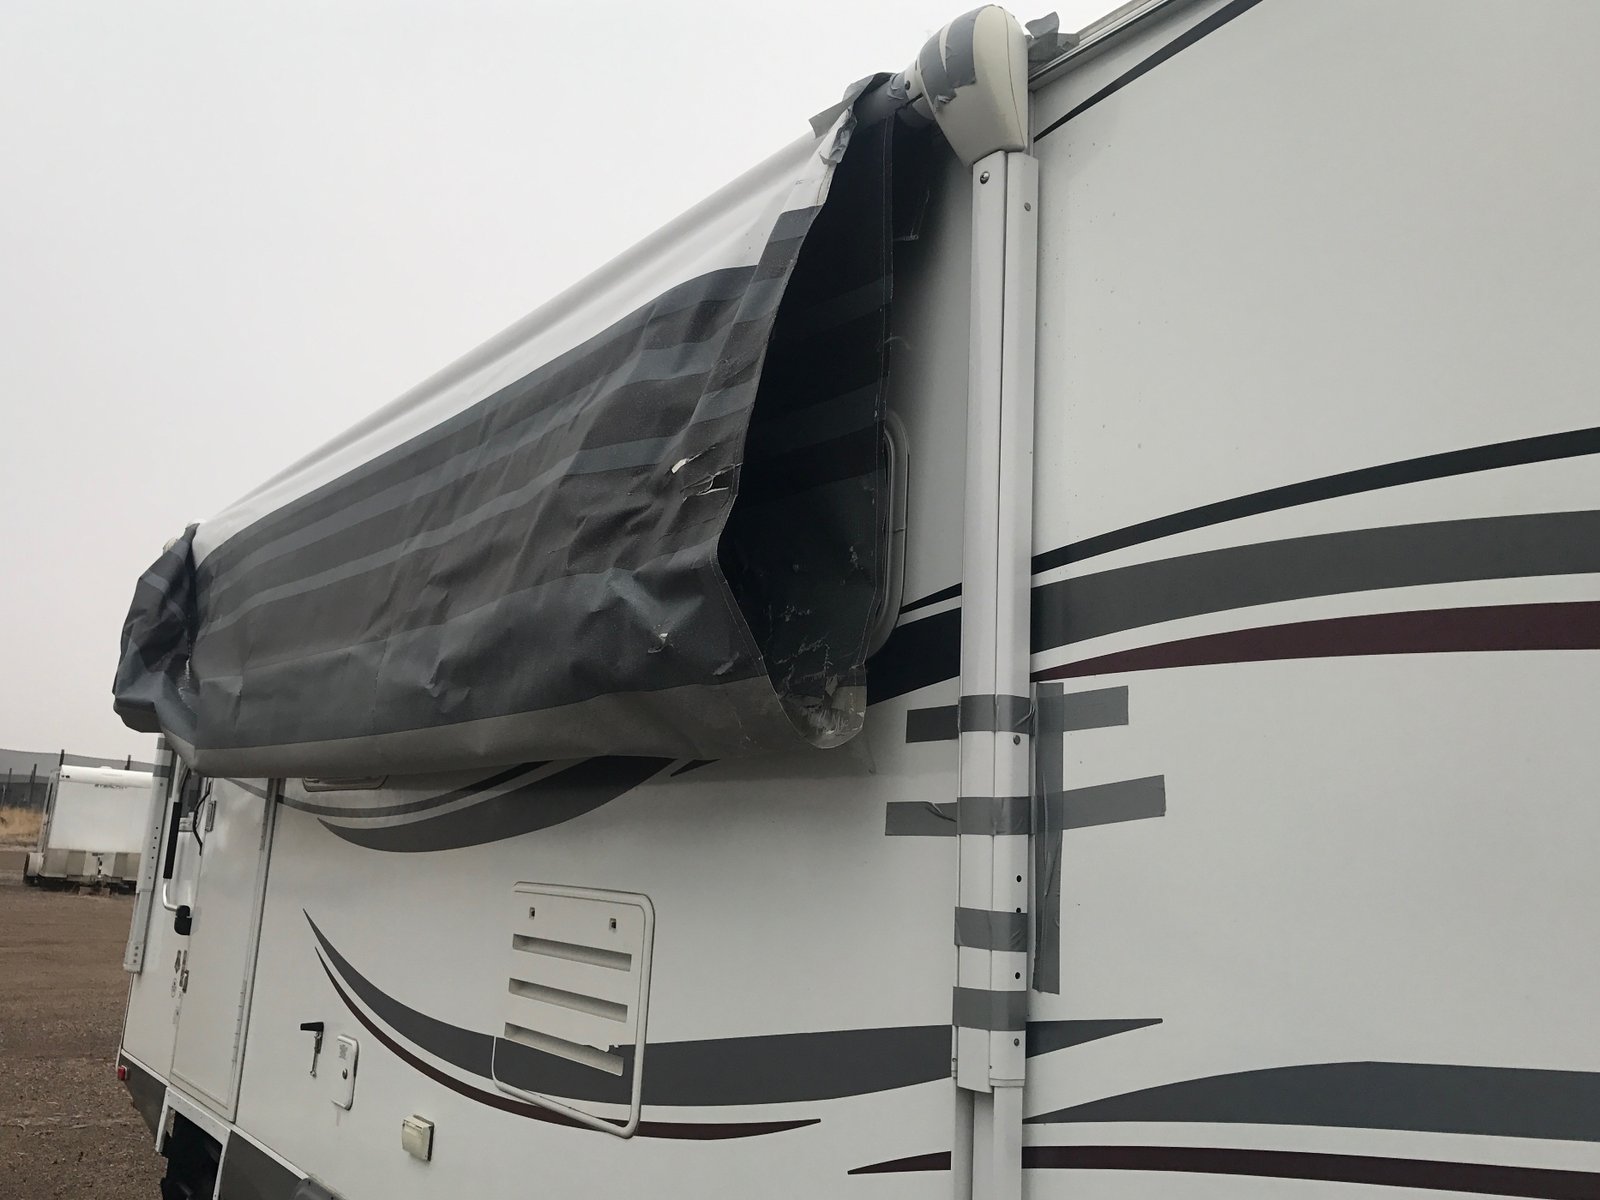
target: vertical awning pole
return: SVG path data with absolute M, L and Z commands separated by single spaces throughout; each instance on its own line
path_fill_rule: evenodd
M 1037 162 L 1027 152 L 998 150 L 973 165 L 972 281 L 964 527 L 958 824 L 957 975 L 953 1002 L 957 1086 L 971 1096 L 971 1174 L 973 1200 L 999 1200 L 1021 1195 L 1021 1136 L 1029 973 L 1032 708 L 1029 675 L 1037 245 Z
M 936 126 L 972 176 L 969 354 L 963 538 L 957 820 L 956 966 L 952 1005 L 955 1093 L 951 1181 L 954 1200 L 1020 1200 L 1029 981 L 1032 710 L 1030 678 L 1034 390 L 1038 257 L 1038 164 L 1031 154 L 1027 37 L 1004 9 L 992 5 L 973 10 L 946 26 L 925 44 L 914 63 L 890 84 Z

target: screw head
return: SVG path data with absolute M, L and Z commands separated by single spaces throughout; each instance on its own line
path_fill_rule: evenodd
M 986 184 L 990 179 L 990 172 L 986 171 L 980 174 L 979 180 L 980 184 Z

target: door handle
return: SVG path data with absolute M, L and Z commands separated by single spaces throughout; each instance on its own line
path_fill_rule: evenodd
M 174 914 L 174 931 L 181 935 L 187 936 L 192 925 L 192 913 L 189 905 L 181 904 L 173 899 L 174 884 L 178 882 L 179 870 L 183 861 L 181 850 L 175 856 L 173 875 L 162 880 L 160 902 L 164 910 Z M 193 815 L 179 819 L 175 836 L 180 838 L 184 835 L 193 833 Z
M 313 1053 L 309 1075 L 315 1079 L 317 1072 L 317 1064 L 323 1040 L 325 1028 L 324 1022 L 317 1021 L 302 1023 L 299 1027 L 301 1031 L 313 1033 Z

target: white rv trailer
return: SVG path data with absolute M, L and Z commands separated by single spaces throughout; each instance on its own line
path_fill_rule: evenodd
M 61 765 L 51 781 L 37 848 L 28 854 L 23 877 L 29 885 L 60 887 L 90 885 L 132 891 L 139 874 L 140 852 L 146 830 L 152 773 L 111 768 Z
M 292 1197 L 1215 1197 L 1600 1196 L 1600 742 L 1592 733 L 1600 668 L 1600 72 L 1600 5 L 1449 0 L 1173 0 L 1133 4 L 1072 39 L 981 9 L 944 29 L 900 75 L 866 82 L 801 140 L 535 315 L 171 546 L 137 593 L 117 693 L 130 723 L 165 735 L 127 964 L 133 978 L 118 1066 L 169 1163 L 166 1196 Z M 821 568 L 744 578 L 725 551 L 743 518 L 780 552 L 819 533 L 871 551 L 870 605 Z M 680 592 L 626 557 L 681 498 L 717 508 L 721 576 L 686 548 L 638 561 L 691 566 Z M 604 442 L 592 413 L 622 395 L 647 425 L 706 341 L 689 419 Z M 847 485 L 764 526 L 748 515 L 784 456 Z M 728 579 L 750 635 L 707 650 L 698 601 Z M 683 430 L 736 408 L 749 378 L 778 400 L 697 446 Z M 845 470 L 860 355 L 875 455 Z M 539 604 L 490 637 L 469 622 L 514 608 L 527 562 Z M 865 636 L 781 634 L 844 606 Z M 519 442 L 530 394 L 566 421 Z M 871 497 L 871 540 L 830 518 Z M 840 645 L 819 686 L 809 646 Z M 635 639 L 632 614 L 669 612 Z

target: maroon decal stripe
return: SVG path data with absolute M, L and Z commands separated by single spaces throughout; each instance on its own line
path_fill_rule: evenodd
M 1091 658 L 1034 673 L 1035 680 L 1067 679 L 1111 673 L 1202 665 L 1331 657 L 1460 652 L 1600 649 L 1600 602 L 1566 602 L 1475 607 L 1355 616 L 1256 628 L 1189 638 Z
M 935 1152 L 859 1167 L 849 1171 L 848 1175 L 862 1175 L 934 1171 L 948 1171 L 951 1167 L 951 1154 L 947 1152 Z
M 502 1094 L 483 1091 L 459 1080 L 413 1054 L 387 1033 L 346 994 L 330 967 L 319 956 L 318 960 L 338 997 L 362 1025 L 389 1050 L 413 1068 L 453 1091 L 477 1102 L 520 1116 L 587 1132 L 598 1132 L 555 1111 L 518 1101 Z M 757 1136 L 818 1124 L 819 1118 L 779 1121 L 734 1123 L 677 1123 L 640 1121 L 635 1134 L 642 1137 L 696 1140 L 716 1140 Z
M 1600 1195 L 1600 1173 L 1475 1163 L 1288 1151 L 1194 1147 L 1128 1146 L 1027 1146 L 1022 1151 L 1024 1168 L 1169 1172 L 1311 1180 L 1526 1198 L 1530 1200 L 1593 1200 Z M 951 1154 L 940 1151 L 855 1168 L 850 1175 L 950 1170 Z
M 1337 1182 L 1549 1200 L 1593 1200 L 1600 1195 L 1600 1173 L 1475 1163 L 1336 1154 L 1223 1148 L 1141 1146 L 1036 1146 L 1023 1148 L 1024 1168 L 1177 1172 Z

